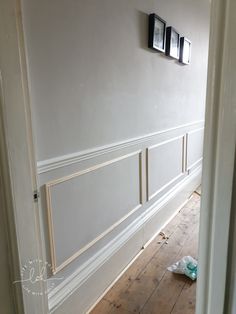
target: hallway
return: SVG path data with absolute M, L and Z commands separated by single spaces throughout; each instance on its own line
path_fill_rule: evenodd
M 121 277 L 91 312 L 91 314 L 102 314 L 113 313 L 126 314 L 130 313 L 163 314 L 195 314 L 195 305 L 196 283 L 182 275 L 175 275 L 169 272 L 166 268 L 184 256 L 189 255 L 197 259 L 200 198 L 200 191 L 197 190 L 176 216 L 163 230 L 164 234 L 170 239 L 165 239 L 160 234 L 156 237 L 130 267 Z

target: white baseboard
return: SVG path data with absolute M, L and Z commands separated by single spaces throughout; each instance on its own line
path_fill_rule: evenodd
M 200 183 L 201 177 L 201 168 L 199 167 L 190 175 L 184 179 L 156 202 L 152 206 L 136 219 L 114 239 L 95 255 L 90 259 L 74 273 L 66 279 L 53 290 L 49 293 L 49 305 L 50 313 L 58 314 L 67 313 L 67 314 L 88 313 L 91 308 L 101 297 L 107 289 L 117 278 L 127 266 L 140 252 L 142 248 L 176 213 L 179 208 L 186 200 L 189 196 Z

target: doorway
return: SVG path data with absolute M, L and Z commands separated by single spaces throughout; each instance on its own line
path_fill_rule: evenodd
M 38 191 L 38 184 L 36 183 L 34 149 L 32 143 L 31 121 L 25 60 L 21 14 L 21 7 L 18 2 L 16 8 L 14 3 L 9 1 L 2 6 L 1 14 L 4 21 L 9 18 L 6 23 L 10 27 L 6 29 L 11 32 L 11 36 L 6 36 L 1 31 L 1 40 L 4 53 L 1 56 L 1 68 L 3 80 L 4 102 L 0 101 L 4 118 L 4 132 L 3 137 L 7 141 L 1 141 L 1 146 L 10 158 L 6 159 L 1 156 L 4 172 L 4 186 L 8 186 L 8 193 L 4 192 L 10 201 L 6 206 L 7 216 L 14 219 L 8 219 L 7 227 L 9 231 L 11 258 L 16 269 L 13 275 L 15 280 L 20 279 L 20 270 L 29 258 L 29 262 L 33 259 L 47 261 L 46 256 L 56 257 L 50 270 L 51 274 L 55 275 L 62 271 L 61 264 L 65 272 L 60 273 L 60 277 L 54 277 L 55 282 L 65 276 L 64 284 L 69 284 L 63 291 L 63 284 L 52 290 L 50 296 L 43 294 L 38 296 L 37 301 L 19 285 L 17 288 L 13 288 L 16 296 L 23 302 L 26 313 L 49 313 L 49 308 L 59 312 L 69 302 L 69 309 L 67 313 L 71 312 L 81 306 L 85 309 L 89 302 L 93 302 L 94 296 L 99 295 L 99 289 L 109 285 L 111 279 L 97 274 L 94 278 L 89 277 L 87 271 L 100 262 L 100 256 L 93 254 L 94 260 L 87 258 L 84 248 L 95 249 L 94 242 L 79 243 L 82 250 L 75 251 L 76 255 L 71 255 L 71 246 L 61 244 L 53 254 L 53 248 L 58 242 L 58 236 L 55 242 L 51 241 L 51 250 L 45 243 L 50 244 L 50 232 L 41 235 L 45 227 L 43 222 L 44 216 L 40 213 L 37 201 L 33 204 L 32 197 L 38 200 L 38 192 L 41 192 L 41 204 L 48 205 L 45 200 L 48 193 L 53 192 L 51 199 L 53 207 L 51 209 L 55 208 L 55 197 L 61 198 L 60 188 L 61 184 L 68 181 L 67 179 L 74 180 L 83 178 L 90 172 L 97 171 L 109 178 L 106 166 L 113 165 L 118 178 L 128 175 L 136 179 L 133 185 L 128 184 L 127 189 L 121 184 L 122 189 L 112 189 L 124 193 L 132 185 L 132 198 L 130 202 L 131 214 L 124 212 L 122 217 L 112 217 L 113 221 L 112 229 L 101 227 L 107 236 L 119 229 L 117 222 L 129 221 L 123 218 L 131 219 L 131 215 L 140 213 L 144 201 L 154 199 L 159 192 L 160 199 L 165 194 L 161 187 L 166 185 L 164 180 L 159 187 L 160 182 L 152 181 L 148 189 L 141 189 L 137 182 L 148 183 L 142 171 L 136 169 L 146 170 L 145 161 L 150 156 L 149 165 L 154 161 L 156 149 L 161 150 L 159 143 L 176 146 L 177 150 L 173 151 L 180 153 L 179 147 L 186 147 L 186 133 L 193 131 L 192 127 L 186 130 L 190 126 L 183 124 L 177 132 L 169 127 L 173 141 L 166 135 L 167 131 L 158 134 L 158 142 L 152 140 L 156 134 L 150 133 L 148 138 L 150 142 L 149 149 L 145 146 L 142 138 L 138 137 L 132 143 L 134 151 L 128 149 L 127 142 L 117 142 L 112 151 L 110 146 L 101 146 L 99 155 L 96 150 L 86 151 L 86 164 L 83 155 L 71 152 L 68 160 L 68 155 L 59 155 L 64 158 L 53 158 L 49 153 L 52 148 L 49 144 L 47 150 L 41 150 L 40 154 L 45 154 L 47 160 L 38 160 L 37 171 L 45 178 L 46 187 Z M 227 266 L 227 255 L 228 231 L 231 203 L 232 180 L 235 138 L 231 135 L 235 133 L 233 120 L 232 90 L 227 89 L 225 85 L 233 75 L 230 71 L 234 59 L 229 57 L 234 45 L 234 41 L 227 41 L 230 31 L 234 27 L 227 27 L 234 23 L 231 14 L 234 5 L 229 1 L 225 4 L 214 1 L 212 22 L 213 28 L 212 36 L 213 40 L 210 57 L 212 61 L 210 68 L 210 79 L 218 84 L 209 92 L 208 99 L 207 117 L 209 124 L 207 125 L 205 150 L 206 154 L 203 185 L 204 197 L 201 224 L 201 248 L 200 265 L 202 272 L 198 286 L 204 289 L 198 291 L 198 304 L 197 313 L 223 313 L 225 284 L 217 286 L 217 281 L 224 283 Z M 155 220 L 153 225 L 148 225 L 132 242 L 133 251 L 124 246 L 124 252 L 134 256 L 150 236 L 156 226 Z M 24 2 L 23 16 L 38 11 L 43 12 L 46 21 L 50 12 L 59 17 L 64 11 L 58 8 L 55 12 L 52 7 L 47 10 L 35 6 L 27 6 L 27 1 Z M 35 40 L 32 32 L 39 31 L 34 25 L 39 21 L 32 19 L 28 19 L 24 27 L 31 31 L 27 33 L 27 40 Z M 114 268 L 118 275 L 118 269 L 127 263 L 127 256 L 123 259 L 114 254 L 114 265 L 118 268 L 110 267 L 110 273 L 105 270 L 105 274 L 110 274 Z M 44 84 L 45 80 L 41 80 L 42 85 L 35 85 L 45 89 L 45 93 L 40 93 L 43 97 L 49 96 L 54 80 L 50 81 L 52 85 Z M 135 12 L 139 27 L 143 30 L 142 26 L 145 21 L 144 9 Z M 104 244 L 98 231 L 96 245 L 103 245 L 105 254 L 111 253 Z M 94 113 L 89 105 L 81 108 L 88 117 L 92 117 Z M 36 50 L 41 53 L 42 58 L 45 51 L 33 48 L 28 56 L 32 63 Z M 65 72 L 60 72 L 61 68 L 54 67 L 55 73 L 63 81 Z M 37 91 L 33 87 L 30 100 L 35 104 L 37 96 Z M 80 256 L 81 262 L 80 267 L 74 266 L 67 266 Z M 229 96 L 229 106 L 224 108 L 222 99 L 225 94 Z M 66 19 L 59 19 L 61 24 L 54 23 L 54 26 L 66 26 L 69 15 Z M 43 77 L 44 71 L 41 66 L 37 67 L 38 78 Z M 50 51 L 54 52 L 51 44 L 58 38 L 54 37 L 47 42 Z M 63 170 L 63 166 L 68 166 L 71 174 L 77 174 L 71 177 Z M 92 279 L 90 289 L 83 285 L 88 278 Z M 54 174 L 57 168 L 61 177 L 67 180 L 58 182 L 58 176 Z M 121 163 L 130 173 L 117 168 L 117 162 Z M 98 134 L 108 135 L 102 127 L 96 130 Z M 112 157 L 109 161 L 103 158 L 107 152 L 111 152 Z M 53 125 L 51 129 L 47 129 L 46 137 L 55 132 Z M 139 42 L 140 48 L 144 53 L 143 40 L 142 34 Z M 124 149 L 123 156 L 115 153 L 117 148 Z M 222 38 L 226 38 L 224 51 L 221 50 Z M 98 162 L 95 166 L 91 161 L 92 157 L 98 158 Z M 66 256 L 74 257 L 68 263 L 64 264 Z M 102 55 L 98 56 L 98 66 L 103 63 Z M 63 137 L 57 135 L 65 145 L 69 144 Z M 132 8 L 125 6 L 125 11 L 133 13 Z M 78 86 L 82 93 L 87 84 Z M 50 60 L 57 62 L 55 56 L 52 52 Z M 76 162 L 81 162 L 81 167 L 74 169 Z M 126 18 L 123 25 L 129 25 L 130 19 Z M 121 105 L 118 110 L 123 110 L 129 108 Z M 40 23 L 40 31 L 47 23 Z M 82 287 L 77 295 L 75 287 Z M 37 114 L 37 118 L 42 117 L 40 109 Z M 221 75 L 225 76 L 224 85 L 221 80 Z M 83 138 L 83 133 L 73 132 Z M 216 242 L 216 232 L 221 235 Z M 45 281 L 40 292 L 45 291 Z M 98 221 L 92 215 L 90 221 Z M 32 228 L 26 228 L 26 216 L 28 224 Z M 73 244 L 74 238 L 72 237 L 68 243 Z M 173 184 L 171 176 L 167 183 Z M 125 31 L 116 35 L 125 36 Z M 102 117 L 95 111 L 98 120 Z M 228 140 L 224 142 L 223 137 L 227 135 Z M 184 168 L 186 177 L 189 169 Z M 184 128 L 184 135 L 181 139 L 181 132 Z M 175 179 L 180 180 L 177 171 Z M 59 243 L 62 243 L 65 237 L 61 237 Z M 63 54 L 63 50 L 58 49 L 58 53 Z M 44 107 L 48 103 L 41 100 Z M 17 114 L 15 104 L 19 104 Z M 59 119 L 56 124 L 60 126 L 61 120 Z M 48 171 L 51 171 L 52 176 L 48 177 Z M 53 28 L 47 28 L 47 31 L 53 31 Z M 122 93 L 122 84 L 118 86 Z M 18 92 L 12 95 L 12 89 Z M 95 279 L 100 285 L 94 285 Z M 219 181 L 224 176 L 224 183 Z M 40 136 L 38 143 L 44 139 Z M 115 70 L 119 76 L 119 68 Z M 212 286 L 218 290 L 213 292 Z M 53 120 L 46 116 L 49 122 Z M 225 156 L 225 148 L 227 148 L 227 155 Z M 218 209 L 224 209 L 223 214 Z M 95 11 L 103 15 L 102 11 Z M 80 53 L 76 49 L 72 52 Z M 28 77 L 32 79 L 32 72 Z M 147 111 L 143 111 L 144 118 Z M 110 108 L 106 107 L 108 114 Z M 63 204 L 63 199 L 58 204 Z M 93 5 L 89 9 L 94 10 Z M 120 22 L 114 19 L 114 23 Z M 215 155 L 218 159 L 215 163 Z M 166 221 L 167 217 L 161 217 Z M 69 273 L 67 267 L 71 267 Z M 59 250 L 61 245 L 63 251 Z M 73 288 L 75 293 L 71 294 Z M 113 83 L 116 83 L 115 76 Z M 80 201 L 84 194 L 81 194 Z M 227 63 L 228 59 L 232 63 Z M 73 78 L 73 68 L 71 72 Z M 227 116 L 225 121 L 225 111 Z M 67 121 L 69 126 L 71 121 Z M 77 242 L 81 240 L 79 236 Z M 70 296 L 70 301 L 66 298 Z M 107 192 L 106 196 L 111 195 Z M 104 278 L 108 281 L 103 282 Z M 122 131 L 126 132 L 124 127 Z M 90 229 L 94 231 L 95 227 Z M 221 67 L 222 63 L 224 72 Z M 164 155 L 163 160 L 167 157 Z M 220 166 L 222 161 L 223 167 Z M 92 142 L 92 138 L 88 139 Z M 84 268 L 85 264 L 88 268 Z

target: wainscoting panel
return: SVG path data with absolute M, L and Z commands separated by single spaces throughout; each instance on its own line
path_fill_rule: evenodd
M 52 263 L 52 272 L 49 276 L 55 286 L 48 295 L 50 312 L 55 314 L 68 313 L 67 300 L 74 300 L 74 310 L 70 307 L 71 314 L 77 311 L 84 313 L 96 300 L 129 262 L 151 238 L 173 215 L 178 207 L 200 182 L 203 133 L 204 121 L 197 121 L 192 123 L 179 126 L 125 141 L 70 154 L 38 162 L 39 186 L 41 195 L 40 202 L 42 213 L 47 261 Z M 78 295 L 82 296 L 83 302 L 78 302 Z
M 137 254 L 141 252 L 141 247 L 146 245 L 146 244 L 154 234 L 161 231 L 163 227 L 173 216 L 177 211 L 180 205 L 184 203 L 194 190 L 200 183 L 200 171 L 195 170 L 190 176 L 186 176 L 176 188 L 152 205 L 147 212 L 137 218 L 121 233 L 117 235 L 115 239 L 94 256 L 87 264 L 86 267 L 80 267 L 66 280 L 60 283 L 49 295 L 49 305 L 50 313 L 59 314 L 90 313 L 89 309 L 94 304 L 121 273 L 133 258 Z
M 201 128 L 197 129 L 187 133 L 187 159 L 186 157 L 187 165 L 187 170 L 190 171 L 201 163 L 202 159 L 203 151 L 203 144 L 204 132 L 204 128 Z
M 170 185 L 176 181 L 184 175 L 185 167 L 184 169 L 185 155 L 184 153 L 185 149 L 185 135 L 180 136 L 160 143 L 147 148 L 147 178 L 148 176 L 147 195 L 149 201 L 156 196 L 162 191 Z
M 63 268 L 101 239 L 133 213 L 141 206 L 142 200 L 142 182 L 141 151 L 137 151 L 103 163 L 73 174 L 55 180 L 46 184 L 46 189 L 49 224 L 52 265 L 54 274 Z

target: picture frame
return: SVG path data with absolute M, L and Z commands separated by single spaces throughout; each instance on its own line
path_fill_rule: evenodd
M 170 26 L 166 28 L 166 55 L 175 59 L 179 60 L 179 56 L 180 40 L 180 35 L 176 29 L 171 26 Z
M 187 65 L 190 64 L 191 58 L 191 41 L 185 37 L 181 37 L 180 40 L 180 49 L 179 62 Z
M 149 15 L 149 30 L 148 47 L 156 51 L 161 52 L 165 52 L 166 29 L 166 22 L 160 17 L 154 13 L 153 13 Z

